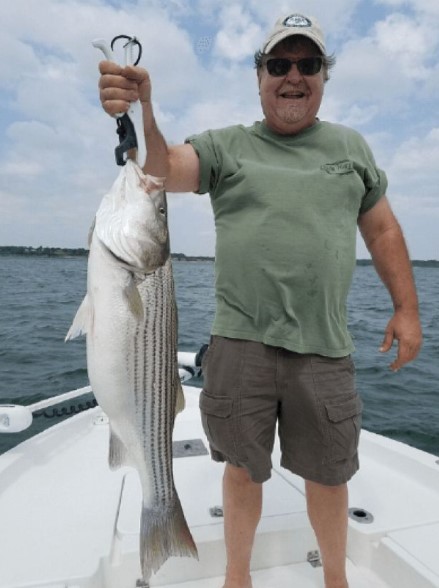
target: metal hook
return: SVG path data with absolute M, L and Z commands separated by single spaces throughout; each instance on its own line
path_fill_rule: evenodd
M 111 48 L 113 51 L 115 42 L 120 39 L 125 39 L 128 41 L 127 42 L 124 46 L 125 49 L 129 44 L 138 46 L 138 54 L 137 58 L 133 64 L 132 65 L 136 66 L 139 62 L 141 58 L 142 54 L 142 46 L 141 44 L 136 37 L 132 37 L 127 35 L 121 35 L 115 36 L 111 42 Z
M 127 158 L 125 155 L 130 150 L 138 147 L 138 143 L 134 125 L 129 115 L 120 113 L 115 115 L 117 123 L 117 132 L 119 136 L 119 144 L 115 149 L 115 154 L 117 165 L 122 166 L 126 164 Z M 127 35 L 117 35 L 111 42 L 111 51 L 104 39 L 97 39 L 92 42 L 94 47 L 100 49 L 108 60 L 113 61 L 113 56 L 112 52 L 116 41 L 120 39 L 127 40 L 124 46 L 125 52 L 125 65 L 137 65 L 142 55 L 142 48 L 141 44 L 136 37 L 132 37 Z M 132 64 L 132 47 L 137 45 L 139 53 L 136 61 Z M 132 109 L 129 110 L 131 115 Z

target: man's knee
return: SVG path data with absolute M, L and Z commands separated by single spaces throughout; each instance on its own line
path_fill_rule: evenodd
M 249 473 L 246 468 L 242 467 L 238 467 L 231 464 L 226 464 L 224 475 L 225 481 L 241 486 L 254 485 L 260 486 L 260 484 L 253 482 Z

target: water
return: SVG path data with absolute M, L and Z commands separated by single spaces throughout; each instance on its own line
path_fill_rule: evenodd
M 87 266 L 85 258 L 0 257 L 0 402 L 29 404 L 88 384 L 85 357 L 85 343 L 83 338 L 64 344 L 64 338 L 85 291 Z M 417 361 L 395 374 L 388 369 L 391 358 L 378 352 L 386 324 L 392 311 L 390 299 L 371 266 L 357 267 L 349 299 L 350 327 L 357 349 L 354 357 L 357 368 L 357 384 L 365 405 L 363 421 L 364 428 L 402 441 L 439 456 L 439 309 L 438 304 L 439 268 L 415 267 L 425 342 Z M 208 339 L 214 311 L 213 262 L 175 262 L 174 268 L 179 314 L 179 350 L 197 351 Z M 40 416 L 28 432 L 15 435 L 0 434 L 0 454 L 22 440 L 59 420 Z

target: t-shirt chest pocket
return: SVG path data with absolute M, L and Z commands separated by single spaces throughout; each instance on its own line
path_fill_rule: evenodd
M 323 176 L 323 187 L 326 200 L 329 200 L 328 204 L 338 204 L 358 214 L 362 199 L 366 191 L 361 175 L 354 165 L 353 161 L 347 159 L 321 165 L 320 169 Z

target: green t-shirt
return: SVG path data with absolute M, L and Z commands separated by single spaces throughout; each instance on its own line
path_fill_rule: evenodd
M 354 348 L 347 329 L 346 301 L 355 265 L 357 220 L 359 215 L 373 207 L 387 188 L 386 174 L 377 168 L 372 153 L 363 138 L 356 132 L 340 125 L 318 121 L 315 125 L 294 136 L 278 135 L 259 122 L 250 127 L 238 126 L 209 131 L 187 139 L 195 149 L 200 159 L 200 193 L 210 192 L 216 227 L 216 297 L 217 305 L 212 334 L 259 341 L 300 353 L 314 353 L 332 357 L 348 355 Z

